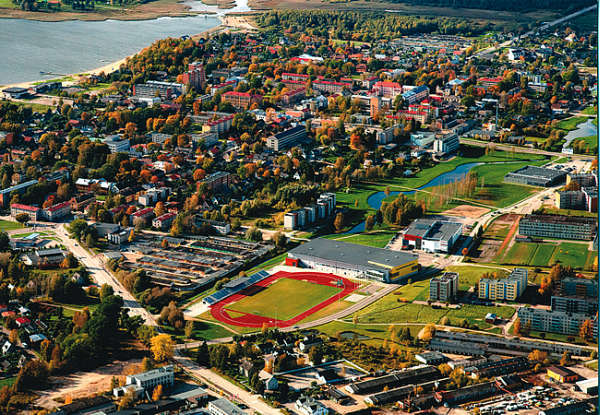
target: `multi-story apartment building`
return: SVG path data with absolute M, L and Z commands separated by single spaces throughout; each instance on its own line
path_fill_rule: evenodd
M 267 146 L 275 151 L 281 151 L 286 150 L 300 143 L 307 138 L 306 126 L 302 125 L 298 125 L 285 131 L 275 134 L 267 138 Z
M 334 93 L 338 94 L 342 92 L 345 88 L 349 89 L 348 84 L 346 83 L 334 81 L 324 80 L 315 80 L 312 84 L 313 89 L 318 91 L 330 93 Z
M 71 205 L 70 201 L 66 201 L 43 209 L 42 212 L 42 216 L 49 221 L 56 221 L 65 217 L 71 214 Z
M 527 269 L 521 268 L 515 268 L 507 278 L 497 279 L 485 278 L 481 278 L 478 285 L 478 295 L 480 299 L 497 300 L 505 300 L 514 301 L 523 294 L 527 286 Z
M 104 141 L 104 144 L 106 144 L 111 152 L 112 153 L 125 153 L 129 152 L 130 148 L 130 143 L 129 139 L 120 137 L 119 135 L 108 136 Z
M 203 133 L 215 133 L 219 136 L 227 132 L 231 128 L 234 116 L 233 114 L 231 115 L 225 116 L 216 120 L 209 120 L 204 124 L 202 129 Z
M 152 81 L 152 80 L 142 84 L 135 84 L 133 87 L 133 93 L 136 98 L 154 98 L 158 96 L 162 99 L 170 99 L 181 95 L 185 93 L 186 89 L 185 85 L 180 83 L 176 83 L 157 81 Z
M 36 221 L 40 214 L 41 209 L 39 207 L 35 206 L 14 203 L 10 205 L 11 211 L 11 215 L 14 219 L 15 217 L 21 214 L 27 214 L 31 221 Z
M 213 190 L 217 190 L 223 187 L 228 187 L 232 182 L 232 176 L 229 172 L 219 171 L 206 176 L 201 183 L 205 184 L 209 189 Z
M 562 295 L 596 298 L 598 297 L 598 283 L 596 280 L 583 278 L 572 277 L 562 278 L 560 287 Z
M 168 212 L 152 220 L 152 225 L 154 228 L 163 230 L 168 228 L 173 222 L 177 214 L 172 212 Z
M 201 62 L 193 62 L 188 65 L 188 71 L 182 74 L 181 77 L 182 83 L 186 85 L 195 88 L 198 92 L 203 92 L 202 89 L 206 83 L 206 76 L 204 67 Z
M 405 102 L 409 105 L 422 101 L 428 97 L 430 91 L 428 87 L 424 85 L 418 86 L 408 86 L 404 85 L 402 89 L 403 91 L 402 96 Z
M 136 385 L 147 391 L 151 392 L 156 386 L 160 385 L 168 389 L 174 385 L 174 370 L 173 366 L 169 365 L 134 375 L 130 375 L 126 377 L 126 385 Z
M 251 94 L 246 92 L 228 91 L 221 95 L 222 102 L 226 102 L 232 104 L 234 107 L 247 109 L 254 103 L 261 104 L 263 96 L 256 94 Z
M 598 312 L 598 298 L 555 295 L 551 296 L 551 307 L 552 311 L 557 311 L 571 313 L 580 313 L 592 316 Z
M 592 240 L 596 233 L 597 223 L 595 218 L 558 215 L 529 214 L 523 217 L 519 223 L 519 234 L 527 236 L 538 237 L 547 237 L 563 239 L 584 240 Z
M 558 209 L 568 209 L 585 210 L 589 212 L 593 212 L 597 211 L 598 205 L 598 191 L 597 187 L 584 187 L 580 190 L 564 191 L 559 191 L 555 193 L 555 204 Z
M 597 339 L 598 331 L 598 321 L 596 317 L 592 317 L 586 314 L 580 313 L 572 313 L 560 311 L 556 311 L 526 307 L 520 307 L 518 311 L 518 316 L 521 326 L 528 326 L 531 330 L 564 334 L 569 335 L 578 335 L 581 325 L 587 320 L 592 320 L 593 336 Z
M 568 173 L 566 179 L 566 183 L 567 185 L 573 182 L 577 183 L 582 187 L 598 187 L 598 176 L 594 173 Z
M 294 81 L 298 81 L 306 83 L 310 78 L 310 76 L 306 74 L 286 73 L 282 73 L 281 78 L 284 82 L 289 80 Z
M 402 93 L 402 87 L 399 83 L 390 81 L 377 81 L 373 86 L 372 91 L 374 95 L 390 98 L 394 98 Z
M 10 201 L 11 193 L 15 192 L 20 194 L 23 193 L 31 186 L 39 182 L 36 180 L 32 180 L 25 182 L 0 190 L 0 206 L 4 207 L 8 207 Z
M 458 292 L 459 274 L 451 272 L 446 272 L 439 277 L 435 277 L 430 280 L 430 290 L 429 299 L 433 301 L 439 301 L 446 302 L 456 297 Z

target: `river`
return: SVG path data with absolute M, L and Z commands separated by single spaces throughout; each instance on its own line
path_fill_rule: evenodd
M 420 190 L 431 187 L 453 183 L 461 179 L 474 167 L 483 163 L 468 163 L 457 166 L 454 170 L 441 174 L 425 184 L 416 189 Z M 388 196 L 382 190 L 369 196 L 367 200 L 368 205 L 373 209 L 379 209 L 382 203 Z M 363 221 L 351 229 L 348 233 L 357 233 L 365 231 L 365 222 Z M 391 191 L 389 195 L 391 196 L 401 194 L 410 195 L 415 193 L 415 189 L 410 191 Z
M 182 18 L 165 17 L 142 21 L 123 21 L 117 20 L 95 21 L 71 21 L 47 22 L 19 19 L 0 19 L 0 49 L 4 57 L 0 61 L 0 85 L 25 82 L 41 79 L 53 79 L 65 74 L 83 72 L 97 68 L 135 53 L 159 39 L 196 34 L 220 25 L 220 20 L 214 16 L 202 15 Z M 40 71 L 53 73 L 44 76 Z

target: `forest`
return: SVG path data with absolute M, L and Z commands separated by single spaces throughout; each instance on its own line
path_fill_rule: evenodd
M 349 12 L 313 10 L 295 11 L 273 11 L 256 16 L 256 22 L 260 27 L 277 32 L 285 30 L 291 33 L 303 33 L 316 36 L 331 37 L 336 39 L 370 41 L 374 39 L 392 39 L 401 36 L 415 34 L 434 33 L 471 36 L 480 34 L 492 29 L 492 25 L 488 23 L 484 24 L 471 21 L 467 19 L 446 17 L 425 17 L 396 15 L 383 12 Z
M 560 0 L 385 0 L 394 3 L 403 3 L 417 5 L 441 7 L 464 8 L 482 9 L 512 11 L 527 11 L 539 9 L 549 10 L 576 10 L 594 4 L 595 0 L 574 0 L 570 1 Z

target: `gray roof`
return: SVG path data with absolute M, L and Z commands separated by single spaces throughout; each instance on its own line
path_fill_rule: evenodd
M 210 402 L 209 404 L 214 406 L 221 410 L 221 411 L 230 415 L 246 415 L 246 413 L 237 406 L 230 401 L 224 398 L 221 398 Z
M 443 240 L 448 239 L 456 233 L 463 226 L 459 223 L 427 219 L 417 219 L 410 224 L 405 233 L 405 234 L 433 240 Z
M 417 259 L 416 255 L 403 252 L 371 247 L 322 238 L 317 238 L 303 244 L 289 251 L 293 258 L 295 255 L 310 256 L 332 261 L 343 262 L 370 268 L 382 269 L 385 268 L 377 264 L 384 264 L 388 267 L 395 267 L 400 266 Z
M 162 376 L 168 373 L 173 373 L 173 366 L 169 365 L 162 367 L 145 372 L 131 376 L 141 381 L 144 381 L 153 379 L 157 377 Z
M 534 166 L 528 165 L 508 174 L 515 174 L 529 176 L 538 177 L 548 179 L 553 179 L 562 176 L 566 176 L 566 172 L 561 170 L 552 169 Z

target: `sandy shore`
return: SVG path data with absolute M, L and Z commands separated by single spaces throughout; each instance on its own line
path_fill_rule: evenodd
M 250 17 L 243 14 L 231 15 L 217 16 L 221 22 L 219 25 L 196 34 L 191 37 L 195 39 L 202 37 L 210 36 L 218 32 L 234 30 L 255 30 L 256 28 L 251 22 Z M 62 82 L 64 86 L 68 86 L 77 84 L 81 78 L 91 75 L 98 75 L 102 73 L 107 74 L 117 71 L 122 65 L 126 63 L 127 59 L 136 55 L 145 49 L 145 48 L 133 54 L 119 60 L 91 70 L 69 74 L 60 78 L 72 78 L 72 80 Z M 36 84 L 49 81 L 48 78 L 44 80 L 36 80 L 25 82 L 2 85 L 1 88 L 16 87 L 29 88 Z

